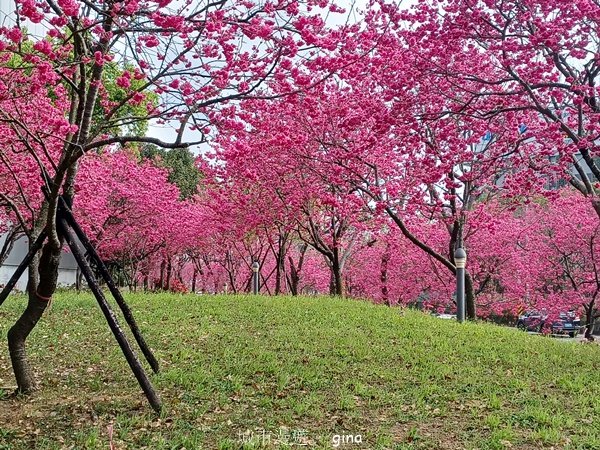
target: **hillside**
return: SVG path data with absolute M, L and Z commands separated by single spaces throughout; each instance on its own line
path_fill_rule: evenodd
M 132 295 L 128 297 L 147 338 L 159 357 L 163 372 L 152 378 L 167 408 L 159 419 L 153 415 L 97 307 L 90 295 L 61 294 L 30 338 L 29 350 L 43 390 L 29 399 L 8 399 L 6 390 L 0 392 L 0 449 L 109 449 L 108 424 L 114 424 L 115 449 L 242 449 L 241 438 L 255 438 L 243 448 L 289 448 L 280 441 L 308 444 L 309 448 L 351 448 L 382 449 L 503 449 L 600 449 L 600 346 L 568 343 L 487 324 L 460 324 L 430 317 L 417 312 L 379 306 L 363 302 L 325 298 L 287 298 L 156 295 Z M 23 306 L 23 298 L 10 298 L 0 310 L 0 339 L 6 341 L 6 332 Z M 9 388 L 14 382 L 5 342 L 0 353 L 0 386 Z M 342 444 L 345 434 L 363 442 Z

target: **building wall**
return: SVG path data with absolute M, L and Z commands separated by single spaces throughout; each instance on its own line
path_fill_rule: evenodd
M 15 12 L 15 0 L 0 0 L 0 26 L 10 27 L 15 25 L 16 21 Z M 35 37 L 40 38 L 46 35 L 47 29 L 41 24 L 37 24 L 27 21 L 22 24 L 22 28 L 26 29 L 28 34 Z

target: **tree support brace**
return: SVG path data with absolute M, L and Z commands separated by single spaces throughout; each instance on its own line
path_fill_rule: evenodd
M 131 311 L 111 277 L 106 267 L 89 240 L 74 218 L 67 202 L 61 195 L 57 215 L 57 231 L 65 240 L 77 262 L 105 317 L 129 365 L 153 409 L 159 413 L 161 409 L 161 402 L 138 359 L 135 355 L 112 310 L 97 282 L 90 265 L 86 259 L 83 251 L 80 247 L 77 238 L 82 243 L 85 249 L 94 262 L 121 310 L 142 352 L 155 373 L 159 371 L 159 364 L 143 338 Z M 42 231 L 17 269 L 0 294 L 0 306 L 4 302 L 37 253 L 41 249 L 46 238 L 46 232 Z
M 118 323 L 116 317 L 99 286 L 90 266 L 85 258 L 83 250 L 80 248 L 76 234 L 64 217 L 64 211 L 62 208 L 58 211 L 57 218 L 57 230 L 68 245 L 98 303 L 129 365 L 152 407 L 156 412 L 160 412 L 161 408 L 161 403 L 159 398 L 139 361 L 135 355 L 126 337 Z
M 101 276 L 104 280 L 122 312 L 125 319 L 131 330 L 134 337 L 146 359 L 154 372 L 159 373 L 159 364 L 157 360 L 146 343 L 135 320 L 131 311 L 109 273 L 104 263 L 97 253 L 94 247 L 84 232 L 76 221 L 71 211 L 62 195 L 59 199 L 59 207 L 66 221 L 73 230 L 84 247 L 87 253 L 94 262 Z

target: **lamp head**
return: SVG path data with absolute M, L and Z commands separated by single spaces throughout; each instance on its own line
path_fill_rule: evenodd
M 466 264 L 467 257 L 466 253 L 464 249 L 460 247 L 456 249 L 454 256 L 455 264 L 457 268 L 465 268 Z

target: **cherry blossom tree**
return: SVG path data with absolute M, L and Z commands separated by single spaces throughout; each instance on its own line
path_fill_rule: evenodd
M 119 266 L 119 272 L 126 275 L 128 285 L 133 291 L 137 286 L 137 280 L 141 264 L 165 248 L 167 244 L 174 245 L 175 236 L 182 236 L 179 229 L 181 225 L 180 214 L 185 214 L 186 202 L 180 201 L 178 188 L 167 181 L 168 174 L 165 169 L 155 167 L 150 161 L 139 161 L 135 154 L 127 151 L 107 152 L 89 155 L 82 162 L 76 192 L 77 196 L 87 200 L 77 205 L 74 211 L 80 219 L 82 226 L 104 260 L 110 265 Z
M 17 0 L 14 24 L 1 28 L 0 51 L 2 56 L 3 84 L 0 89 L 16 100 L 2 120 L 14 138 L 10 143 L 31 167 L 18 172 L 16 163 L 9 162 L 8 175 L 18 177 L 16 198 L 3 190 L 3 201 L 11 210 L 11 223 L 28 224 L 31 243 L 43 231 L 48 237 L 40 256 L 30 267 L 29 304 L 23 315 L 9 331 L 9 346 L 19 392 L 30 392 L 36 387 L 25 353 L 25 340 L 41 316 L 55 289 L 62 243 L 57 231 L 56 216 L 59 195 L 73 199 L 79 162 L 82 156 L 112 144 L 149 143 L 165 148 L 178 148 L 204 141 L 213 122 L 232 113 L 233 101 L 250 96 L 271 96 L 269 83 L 279 84 L 278 95 L 284 94 L 286 84 L 297 89 L 311 83 L 306 71 L 298 67 L 296 61 L 305 51 L 314 52 L 319 48 L 334 50 L 339 41 L 339 34 L 327 34 L 321 12 L 323 7 L 334 12 L 341 10 L 328 1 L 257 2 L 203 1 L 199 2 L 141 1 L 108 2 L 71 0 L 47 1 Z M 114 132 L 150 120 L 179 123 L 174 141 L 166 142 L 156 138 L 123 134 Z M 115 82 L 120 91 L 119 101 L 111 96 L 103 75 L 114 61 L 122 70 Z M 38 199 L 32 211 L 19 203 L 19 185 L 27 185 Z M 48 30 L 44 36 L 32 36 L 26 32 L 26 24 L 42 24 L 39 29 Z M 4 80 L 21 85 L 15 92 Z M 34 111 L 33 117 L 25 117 L 23 111 Z M 141 106 L 133 116 L 131 106 Z M 44 186 L 44 199 L 39 191 Z
M 551 2 L 520 0 L 496 2 L 450 0 L 442 2 L 422 2 L 410 12 L 396 12 L 403 20 L 416 21 L 413 37 L 421 36 L 417 46 L 423 72 L 440 81 L 440 86 L 450 103 L 444 111 L 457 117 L 473 117 L 485 123 L 496 122 L 496 126 L 490 131 L 500 133 L 522 127 L 525 139 L 520 149 L 529 157 L 530 166 L 553 177 L 566 180 L 590 201 L 599 215 L 600 211 L 596 181 L 600 179 L 600 169 L 597 161 L 600 130 L 597 119 L 600 112 L 598 102 L 600 69 L 599 46 L 599 18 L 600 6 L 597 1 Z
M 318 127 L 323 117 L 307 112 L 307 116 L 294 112 L 295 108 L 308 106 L 294 95 L 279 101 L 270 102 L 271 107 L 265 110 L 263 101 L 248 101 L 243 104 L 238 125 L 228 133 L 223 133 L 219 141 L 220 145 L 215 156 L 222 163 L 219 178 L 225 180 L 228 192 L 239 192 L 244 199 L 242 203 L 255 210 L 255 216 L 277 217 L 278 225 L 287 231 L 292 223 L 297 236 L 323 256 L 331 272 L 330 291 L 332 295 L 344 295 L 343 271 L 360 233 L 363 211 L 352 188 L 321 170 L 315 157 L 320 151 L 327 151 L 315 137 L 311 127 Z
M 455 247 L 468 245 L 469 238 L 482 222 L 476 219 L 471 225 L 466 219 L 482 209 L 478 204 L 505 194 L 508 184 L 523 173 L 509 171 L 521 161 L 517 156 L 507 158 L 522 139 L 519 131 L 485 140 L 486 131 L 478 121 L 457 121 L 452 118 L 429 117 L 429 108 L 437 107 L 443 99 L 413 92 L 408 86 L 409 78 L 396 85 L 383 76 L 388 99 L 373 94 L 382 90 L 382 81 L 374 77 L 368 81 L 353 79 L 323 83 L 305 94 L 270 103 L 269 110 L 259 101 L 243 102 L 244 113 L 239 116 L 244 125 L 235 128 L 219 157 L 227 164 L 229 172 L 239 175 L 254 185 L 261 182 L 278 194 L 267 196 L 270 205 L 282 198 L 288 208 L 296 207 L 309 220 L 299 227 L 311 238 L 312 247 L 320 247 L 318 228 L 311 225 L 310 205 L 335 205 L 355 222 L 354 229 L 368 218 L 381 215 L 389 217 L 399 232 L 451 274 L 455 272 L 453 257 Z M 429 222 L 442 225 L 447 231 L 446 244 L 431 246 L 420 231 Z M 475 296 L 480 287 L 474 286 L 472 276 L 467 274 L 467 291 L 470 317 L 475 317 Z M 273 186 L 272 179 L 280 179 L 279 185 Z
M 557 199 L 545 205 L 532 205 L 522 219 L 527 230 L 520 242 L 520 250 L 524 252 L 529 261 L 536 261 L 520 272 L 523 278 L 527 277 L 531 288 L 529 297 L 538 309 L 544 309 L 555 315 L 565 311 L 582 309 L 585 314 L 587 327 L 586 336 L 590 337 L 593 324 L 598 315 L 597 300 L 600 293 L 600 279 L 599 264 L 600 250 L 598 243 L 600 236 L 600 226 L 594 218 L 594 207 L 583 197 L 568 189 Z M 569 211 L 568 215 L 563 211 Z

